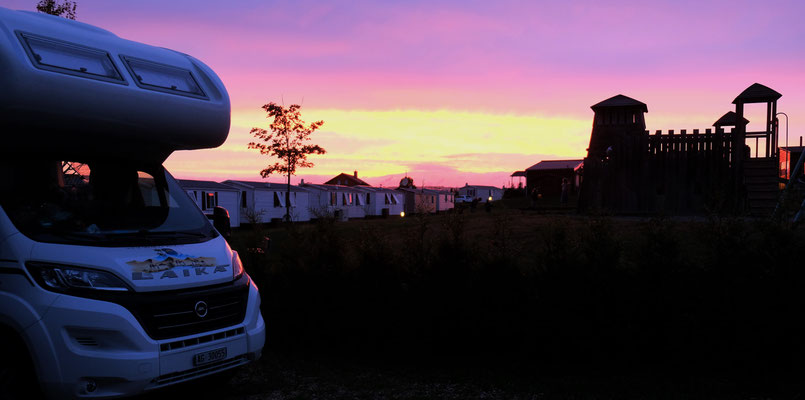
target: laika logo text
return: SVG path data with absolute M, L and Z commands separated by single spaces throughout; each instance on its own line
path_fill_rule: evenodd
M 215 257 L 201 257 L 183 254 L 169 248 L 164 248 L 160 249 L 155 249 L 156 255 L 144 260 L 134 260 L 126 262 L 132 269 L 132 280 L 171 279 L 185 278 L 229 272 L 228 268 L 228 264 L 218 265 Z

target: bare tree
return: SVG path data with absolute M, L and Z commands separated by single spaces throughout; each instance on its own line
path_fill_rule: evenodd
M 262 142 L 250 142 L 247 148 L 259 150 L 261 154 L 276 157 L 279 161 L 269 165 L 259 173 L 264 179 L 273 173 L 280 173 L 287 176 L 287 187 L 285 199 L 286 213 L 284 219 L 290 221 L 291 217 L 290 208 L 290 187 L 291 175 L 296 173 L 297 168 L 308 168 L 315 165 L 306 159 L 309 154 L 325 154 L 326 150 L 317 145 L 309 144 L 311 134 L 323 125 L 325 121 L 318 121 L 307 125 L 301 118 L 300 105 L 292 105 L 287 108 L 272 102 L 261 107 L 268 113 L 267 118 L 274 118 L 269 130 L 253 127 L 250 133 Z
M 66 0 L 62 3 L 56 0 L 40 0 L 36 7 L 38 12 L 59 16 L 69 19 L 74 20 L 76 19 L 76 14 L 77 2 Z

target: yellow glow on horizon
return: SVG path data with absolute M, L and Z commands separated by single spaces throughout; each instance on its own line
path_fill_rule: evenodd
M 514 164 L 506 155 L 519 154 L 553 154 L 571 157 L 582 155 L 589 140 L 590 120 L 535 115 L 501 114 L 447 110 L 372 110 L 302 109 L 305 122 L 321 120 L 326 121 L 321 130 L 313 134 L 313 143 L 319 144 L 327 150 L 327 155 L 311 157 L 317 166 L 310 173 L 328 174 L 359 169 L 363 176 L 376 176 L 404 172 L 407 165 L 422 163 L 441 164 L 469 172 L 485 172 L 522 169 L 531 165 Z M 268 127 L 269 122 L 261 110 L 235 108 L 232 114 L 232 126 L 229 139 L 220 149 L 235 152 L 257 152 L 246 148 L 247 143 L 253 139 L 249 132 L 252 127 Z

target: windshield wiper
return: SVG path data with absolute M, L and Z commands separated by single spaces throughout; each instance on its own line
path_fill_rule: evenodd
M 142 229 L 137 232 L 137 235 L 148 236 L 189 236 L 193 237 L 204 238 L 208 237 L 208 235 L 200 232 L 186 231 L 151 231 L 146 229 Z
M 105 240 L 109 237 L 105 234 L 99 233 L 92 233 L 76 231 L 64 231 L 52 230 L 45 233 L 47 233 L 58 237 L 67 238 L 97 241 Z

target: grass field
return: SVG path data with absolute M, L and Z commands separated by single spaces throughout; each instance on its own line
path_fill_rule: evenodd
M 770 221 L 717 216 L 690 218 L 584 216 L 528 209 L 524 202 L 497 203 L 492 210 L 342 222 L 323 220 L 310 223 L 242 229 L 236 233 L 231 245 L 240 252 L 247 270 L 260 287 L 268 330 L 265 359 L 241 371 L 233 381 L 237 395 L 261 398 L 711 398 L 786 397 L 799 392 L 805 365 L 805 274 L 803 230 Z M 273 245 L 267 255 L 250 251 L 266 235 Z

